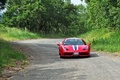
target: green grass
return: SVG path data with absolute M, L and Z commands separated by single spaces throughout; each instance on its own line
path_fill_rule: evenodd
M 1 38 L 8 41 L 19 40 L 27 39 L 40 38 L 40 35 L 33 33 L 30 32 L 26 30 L 23 30 L 15 28 L 4 27 L 0 27 L 0 38 Z
M 107 52 L 113 53 L 118 52 L 119 54 L 120 50 L 120 44 L 119 46 L 120 42 L 120 35 L 119 37 L 120 31 L 118 30 L 114 31 L 110 31 L 110 30 L 103 28 L 105 29 L 98 29 L 94 30 L 82 35 L 81 35 L 77 37 L 82 37 L 83 38 L 88 42 L 92 44 L 91 46 L 92 50 L 102 51 Z
M 0 39 L 0 69 L 3 70 L 1 69 L 7 66 L 15 66 L 15 62 L 18 61 L 22 61 L 26 59 L 25 55 L 24 55 L 21 53 L 13 49 L 9 42 L 8 42 L 4 40 Z M 0 72 L 0 76 L 2 74 L 1 70 Z
M 4 26 L 0 24 L 0 75 L 2 75 L 2 69 L 7 66 L 16 66 L 15 62 L 18 61 L 22 62 L 26 61 L 26 56 L 20 52 L 15 50 L 16 49 L 12 48 L 11 43 L 10 45 L 10 41 L 16 40 L 31 39 L 36 38 L 40 38 L 40 35 L 33 33 L 30 32 L 26 30 L 22 30 L 15 28 L 4 27 Z

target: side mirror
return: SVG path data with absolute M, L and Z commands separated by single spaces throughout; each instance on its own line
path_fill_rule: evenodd
M 60 46 L 59 42 L 57 45 Z
M 57 44 L 58 46 L 62 45 L 62 42 L 61 42 Z
M 87 44 L 90 45 L 91 45 L 91 43 Z

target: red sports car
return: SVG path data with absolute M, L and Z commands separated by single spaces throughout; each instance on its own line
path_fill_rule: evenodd
M 90 55 L 90 45 L 92 44 L 86 44 L 86 43 L 83 39 L 79 38 L 67 38 L 65 39 L 61 42 L 57 44 L 59 47 L 59 52 L 60 58 L 67 57 L 72 57 L 76 56 L 81 57 L 89 57 Z

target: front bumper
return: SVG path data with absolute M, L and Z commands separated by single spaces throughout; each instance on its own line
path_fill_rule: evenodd
M 86 57 L 90 56 L 90 52 L 89 51 L 85 52 L 86 51 L 82 52 L 65 52 L 61 54 L 60 55 L 60 56 L 65 57 L 72 57 L 76 56 L 81 57 Z

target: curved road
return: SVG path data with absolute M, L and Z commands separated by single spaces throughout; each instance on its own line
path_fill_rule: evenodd
M 72 58 L 60 59 L 58 53 L 58 48 L 56 44 L 61 41 L 63 40 L 61 39 L 39 39 L 37 40 L 33 40 L 17 41 L 12 44 L 14 45 L 18 44 L 16 45 L 22 46 L 28 48 L 28 50 L 24 53 L 27 55 L 31 56 L 32 60 L 31 59 L 31 64 L 24 70 L 17 73 L 13 76 L 12 80 L 120 80 L 120 58 L 118 58 L 102 54 L 97 53 L 95 52 L 91 52 L 91 57 L 89 58 Z

